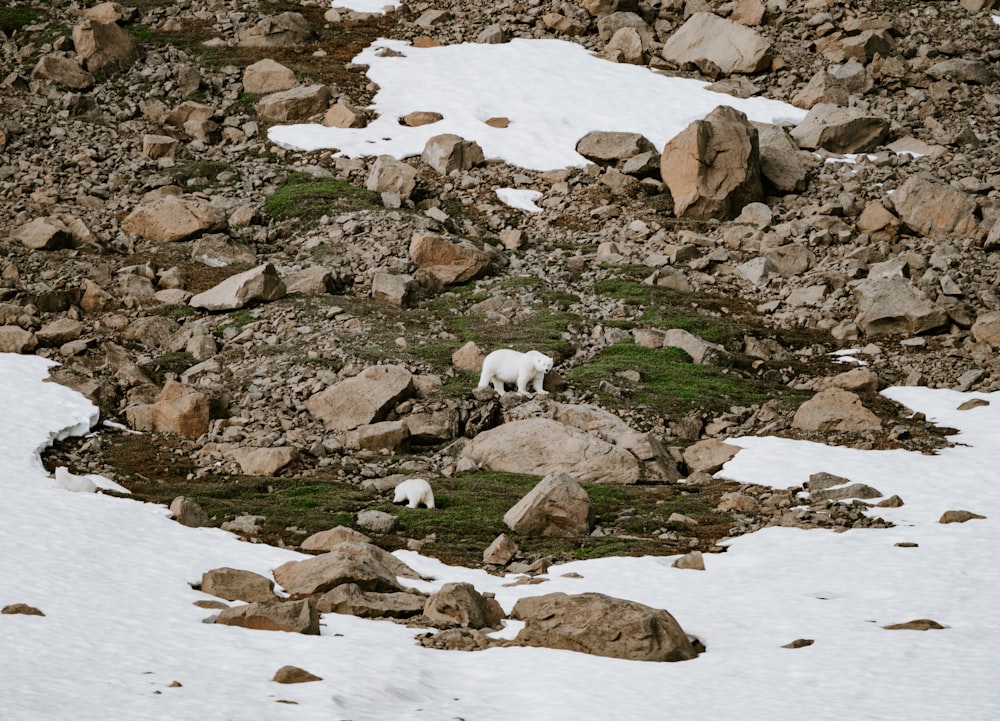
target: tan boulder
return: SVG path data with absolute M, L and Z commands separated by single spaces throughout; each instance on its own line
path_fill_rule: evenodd
M 526 622 L 514 641 L 517 645 L 562 649 L 608 657 L 647 661 L 679 661 L 695 658 L 697 653 L 682 628 L 668 611 L 647 606 L 636 602 L 595 593 L 587 593 L 571 596 L 561 592 L 519 599 L 512 610 L 511 618 Z
M 431 137 L 426 143 L 422 152 L 421 159 L 438 173 L 444 175 L 448 175 L 454 171 L 465 171 L 483 163 L 484 157 L 482 148 L 474 141 L 468 141 L 458 135 L 450 134 L 442 134 Z
M 747 119 L 745 114 L 726 106 L 719 106 L 703 119 L 695 121 L 665 144 L 661 157 L 661 175 L 673 198 L 675 214 L 679 217 L 698 219 L 718 218 L 729 219 L 736 217 L 747 203 L 763 200 L 758 139 L 758 131 Z
M 976 341 L 981 343 L 985 343 L 995 349 L 1000 349 L 1000 311 L 991 311 L 978 316 L 972 326 L 971 331 Z
M 84 60 L 85 68 L 92 73 L 106 73 L 126 69 L 134 63 L 139 55 L 138 45 L 132 35 L 124 31 L 115 22 L 102 22 L 88 19 L 72 28 L 72 36 L 75 49 Z
M 14 325 L 4 325 L 0 327 L 0 353 L 13 353 L 20 354 L 29 353 L 37 347 L 38 341 L 35 335 L 30 331 Z
M 904 223 L 919 234 L 929 237 L 950 237 L 963 238 L 975 236 L 979 230 L 979 221 L 976 215 L 978 204 L 974 198 L 927 173 L 917 173 L 906 180 L 892 195 L 892 201 L 896 211 Z
M 247 448 L 236 448 L 231 454 L 238 464 L 245 475 L 256 476 L 274 476 L 298 458 L 298 451 L 291 447 L 275 447 Z
M 698 472 L 712 474 L 717 472 L 740 451 L 740 447 L 725 443 L 716 439 L 705 439 L 692 444 L 685 449 L 683 454 L 684 460 L 690 472 L 694 473 Z
M 24 246 L 33 250 L 56 250 L 71 247 L 73 243 L 72 235 L 61 221 L 56 218 L 41 217 L 33 220 L 19 227 L 14 233 L 14 237 L 21 241 Z
M 589 535 L 595 516 L 595 511 L 586 490 L 570 476 L 561 471 L 546 476 L 527 494 L 504 515 L 504 523 L 515 532 L 531 536 L 556 537 L 572 537 Z
M 50 53 L 41 57 L 33 68 L 31 75 L 31 80 L 48 80 L 59 86 L 75 90 L 84 90 L 93 86 L 95 82 L 94 76 L 85 70 L 75 58 L 70 58 L 58 53 Z
M 224 229 L 226 225 L 226 217 L 223 212 L 215 208 L 205 200 L 168 195 L 139 206 L 122 221 L 121 227 L 126 232 L 136 234 L 148 240 L 156 242 L 174 242 L 189 239 L 207 232 L 212 232 Z
M 331 551 L 338 545 L 345 542 L 358 542 L 367 543 L 371 540 L 368 536 L 353 529 L 343 526 L 338 527 L 315 533 L 308 537 L 300 544 L 300 548 L 305 551 Z
M 624 161 L 646 152 L 655 151 L 655 146 L 644 136 L 638 133 L 603 131 L 593 131 L 580 138 L 576 145 L 576 152 L 593 162 L 602 166 L 614 166 Z
M 189 301 L 190 306 L 212 311 L 226 311 L 239 309 L 251 304 L 269 302 L 279 299 L 286 294 L 286 288 L 273 264 L 267 263 L 250 270 L 231 276 L 212 288 L 194 296 Z
M 192 499 L 182 496 L 177 496 L 171 503 L 169 509 L 174 519 L 182 525 L 190 527 L 208 527 L 212 525 L 210 518 L 198 503 Z
M 490 565 L 505 565 L 513 559 L 518 550 L 517 544 L 505 534 L 501 533 L 484 551 L 483 556 L 483 563 Z
M 351 615 L 363 618 L 408 618 L 419 615 L 423 612 L 427 597 L 423 594 L 412 592 L 391 592 L 385 593 L 363 590 L 355 584 L 342 584 L 325 593 L 316 603 L 320 613 L 334 613 Z
M 346 100 L 342 98 L 326 111 L 321 124 L 328 127 L 347 128 L 360 128 L 365 126 L 365 115 L 363 111 Z
M 865 335 L 872 336 L 899 334 L 914 335 L 947 327 L 948 317 L 944 309 L 931 300 L 905 277 L 866 279 L 855 286 L 858 313 L 854 322 Z
M 389 155 L 380 155 L 376 160 L 366 181 L 366 189 L 379 193 L 394 193 L 404 200 L 410 197 L 416 186 L 416 170 L 409 165 Z
M 168 380 L 151 409 L 151 422 L 153 430 L 192 437 L 199 437 L 208 431 L 210 416 L 210 400 L 201 392 L 196 389 L 177 382 Z
M 804 119 L 789 132 L 802 149 L 822 149 L 835 153 L 858 153 L 873 150 L 885 140 L 890 130 L 890 122 L 887 118 L 866 113 L 856 108 L 844 107 L 828 103 L 817 103 L 809 111 Z
M 256 25 L 238 32 L 237 37 L 239 45 L 245 47 L 284 47 L 300 45 L 311 39 L 314 34 L 313 28 L 301 13 L 294 12 L 286 12 L 262 18 Z
M 413 394 L 414 390 L 412 374 L 401 366 L 389 365 L 380 365 L 367 368 L 358 375 L 340 382 L 310 397 L 305 404 L 310 414 L 323 422 L 325 428 L 346 431 L 380 420 L 396 403 Z
M 422 613 L 430 625 L 440 628 L 460 627 L 477 629 L 486 628 L 499 628 L 505 615 L 498 603 L 491 598 L 485 598 L 470 583 L 446 583 L 426 600 Z
M 829 388 L 818 393 L 799 407 L 794 416 L 791 424 L 793 428 L 810 431 L 871 431 L 880 430 L 882 425 L 878 417 L 862 405 L 860 397 L 854 393 L 838 388 Z
M 287 67 L 270 58 L 265 58 L 246 67 L 242 79 L 244 90 L 249 93 L 260 94 L 266 94 L 292 89 L 297 83 L 295 73 Z
M 301 561 L 290 561 L 273 570 L 275 579 L 288 594 L 307 594 L 324 593 L 339 585 L 353 582 L 363 590 L 381 592 L 394 592 L 403 590 L 396 579 L 397 574 L 377 556 L 370 552 L 363 552 L 338 546 L 335 550 Z M 371 544 L 353 544 L 359 546 L 368 546 Z
M 411 260 L 417 267 L 430 273 L 443 284 L 459 284 L 480 276 L 489 268 L 493 260 L 492 255 L 478 248 L 468 241 L 453 242 L 438 234 L 422 231 L 415 231 L 411 238 L 409 251 Z
M 322 681 L 323 679 L 304 669 L 290 665 L 286 665 L 278 669 L 272 679 L 273 682 L 285 684 L 292 684 Z
M 317 114 L 324 113 L 327 109 L 331 96 L 330 88 L 325 85 L 310 85 L 273 93 L 265 96 L 259 100 L 255 106 L 255 111 L 262 120 L 273 123 L 288 123 L 304 121 Z
M 761 35 L 746 25 L 722 18 L 710 12 L 696 12 L 675 32 L 665 41 L 661 54 L 664 59 L 680 67 L 695 66 L 711 78 L 734 73 L 752 74 L 762 71 L 770 67 L 772 56 L 771 44 Z
M 232 601 L 238 600 L 250 603 L 276 600 L 273 581 L 259 574 L 249 571 L 225 567 L 221 567 L 203 573 L 201 583 L 202 592 L 221 598 Z
M 145 134 L 142 140 L 142 152 L 143 156 L 151 159 L 157 159 L 165 157 L 173 158 L 179 143 L 176 139 L 169 136 L 153 134 Z
M 467 371 L 477 373 L 481 370 L 485 355 L 481 349 L 471 340 L 452 353 L 451 359 L 452 364 L 457 368 Z
M 484 469 L 543 476 L 563 471 L 582 483 L 633 484 L 641 477 L 641 463 L 630 451 L 555 420 L 543 418 L 532 418 L 511 422 L 481 433 L 470 441 L 461 451 L 461 457 L 471 459 Z
M 313 599 L 303 599 L 298 601 L 276 602 L 258 602 L 221 610 L 214 623 L 260 630 L 272 630 L 299 633 L 310 635 L 319 635 L 319 614 Z

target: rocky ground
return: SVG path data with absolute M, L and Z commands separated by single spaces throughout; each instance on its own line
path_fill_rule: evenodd
M 48 356 L 61 364 L 54 377 L 94 398 L 105 419 L 144 432 L 139 436 L 116 429 L 54 449 L 45 463 L 109 476 L 148 500 L 194 497 L 219 524 L 250 514 L 264 519 L 233 526 L 248 537 L 295 545 L 308 533 L 357 522 L 358 509 L 394 511 L 402 523 L 374 537 L 389 549 L 407 544 L 445 558 L 474 563 L 503 526 L 501 515 L 547 471 L 486 458 L 469 450 L 487 431 L 542 417 L 578 429 L 582 407 L 614 412 L 623 425 L 602 418 L 601 442 L 631 448 L 622 463 L 637 470 L 623 486 L 585 482 L 598 511 L 592 535 L 569 540 L 519 539 L 523 564 L 551 554 L 676 553 L 772 523 L 843 528 L 880 522 L 848 496 L 805 503 L 796 494 L 712 480 L 725 437 L 758 433 L 783 434 L 867 448 L 904 447 L 931 453 L 945 433 L 879 397 L 876 389 L 898 383 L 990 392 L 1000 387 L 1000 297 L 996 292 L 1000 212 L 998 42 L 988 2 L 895 3 L 751 2 L 413 3 L 381 17 L 327 9 L 317 3 L 141 0 L 133 8 L 70 2 L 45 6 L 15 0 L 0 11 L 4 77 L 0 82 L 0 350 Z M 569 39 L 610 58 L 711 81 L 737 95 L 758 93 L 809 108 L 822 101 L 852 110 L 851 121 L 836 127 L 831 106 L 815 106 L 828 136 L 798 139 L 783 173 L 764 171 L 762 191 L 735 209 L 685 215 L 656 168 L 613 157 L 585 167 L 541 174 L 489 160 L 448 176 L 420 158 L 407 159 L 410 187 L 380 187 L 375 159 L 286 151 L 267 142 L 266 128 L 281 119 L 360 123 L 375 89 L 351 59 L 377 36 L 446 44 L 539 36 Z M 755 69 L 727 70 L 713 60 L 673 61 L 668 42 L 699 11 L 740 21 L 771 48 Z M 542 350 L 556 360 L 544 400 L 475 392 L 481 354 L 499 347 Z M 378 363 L 401 368 L 405 386 L 356 423 L 322 393 L 375 397 L 387 386 L 344 386 Z M 303 105 L 274 103 L 245 69 L 268 58 L 293 71 L 295 87 L 322 86 Z M 430 478 L 442 502 L 438 514 L 391 507 L 392 485 L 415 474 Z M 252 298 L 213 305 L 200 295 L 244 271 L 258 276 Z M 497 201 L 495 187 L 543 190 L 543 212 L 529 215 Z M 830 353 L 854 347 L 867 369 L 846 374 Z M 415 238 L 448 256 L 447 273 L 415 252 Z M 871 153 L 854 163 L 823 161 L 846 150 Z

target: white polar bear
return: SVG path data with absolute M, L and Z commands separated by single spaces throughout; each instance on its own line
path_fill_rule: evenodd
M 56 487 L 75 492 L 93 493 L 97 491 L 97 486 L 88 476 L 82 476 L 70 473 L 67 467 L 63 466 L 58 466 L 55 470 L 54 475 Z
M 484 388 L 490 384 L 501 397 L 505 394 L 504 384 L 516 384 L 518 394 L 526 394 L 530 382 L 536 394 L 547 394 L 543 389 L 544 376 L 554 365 L 553 359 L 535 350 L 523 353 L 510 349 L 499 349 L 492 352 L 484 359 L 478 389 Z
M 393 503 L 399 503 L 406 500 L 408 508 L 416 508 L 422 504 L 429 509 L 434 509 L 435 505 L 433 492 L 431 486 L 425 479 L 419 478 L 413 478 L 401 482 L 395 488 L 395 494 Z

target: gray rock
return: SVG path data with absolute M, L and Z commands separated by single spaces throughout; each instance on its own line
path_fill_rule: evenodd
M 896 211 L 905 224 L 922 235 L 930 237 L 954 237 L 963 238 L 975 235 L 980 227 L 976 214 L 978 204 L 972 197 L 927 173 L 918 173 L 911 176 L 895 191 L 892 198 Z
M 423 612 L 427 598 L 425 595 L 413 592 L 397 592 L 383 593 L 363 590 L 355 584 L 342 584 L 325 593 L 317 602 L 317 608 L 322 613 L 334 613 L 351 615 L 363 618 L 408 618 L 419 615 Z
M 588 535 L 594 522 L 595 511 L 585 490 L 570 476 L 560 471 L 548 475 L 504 515 L 504 523 L 514 531 L 525 535 L 551 537 L 570 537 Z
M 455 171 L 465 171 L 483 163 L 484 159 L 482 148 L 474 141 L 468 141 L 455 134 L 440 134 L 432 137 L 426 142 L 421 157 L 424 162 L 440 174 L 448 175 Z
M 331 96 L 330 88 L 325 85 L 312 85 L 294 88 L 266 95 L 257 102 L 255 110 L 260 118 L 265 121 L 275 123 L 288 123 L 304 121 L 314 115 L 324 113 L 328 106 Z
M 496 600 L 484 598 L 470 583 L 446 583 L 426 600 L 423 610 L 423 614 L 429 624 L 439 628 L 461 627 L 477 629 L 488 628 L 499 628 L 505 615 Z
M 205 593 L 229 600 L 238 600 L 250 603 L 278 600 L 273 591 L 275 582 L 259 574 L 245 570 L 223 567 L 210 570 L 203 573 L 201 583 L 201 590 Z
M 382 155 L 377 158 L 367 179 L 365 186 L 368 190 L 379 193 L 394 193 L 404 200 L 410 198 L 416 186 L 416 170 L 407 164 L 388 155 Z
M 757 129 L 749 122 L 744 114 L 726 106 L 719 106 L 703 119 L 695 121 L 665 144 L 661 157 L 661 175 L 673 198 L 675 214 L 679 217 L 698 219 L 716 218 L 727 219 L 736 217 L 747 203 L 763 200 Z
M 769 68 L 772 57 L 771 44 L 757 32 L 746 26 L 720 17 L 708 12 L 696 12 L 674 33 L 665 42 L 661 54 L 664 59 L 680 67 L 691 65 L 698 67 L 704 74 L 713 77 L 735 73 L 753 74 Z
M 372 532 L 384 534 L 392 533 L 399 527 L 399 518 L 394 515 L 380 511 L 374 510 L 366 510 L 358 513 L 356 522 L 359 527 Z
M 208 516 L 198 503 L 192 499 L 180 495 L 171 502 L 169 509 L 175 520 L 182 525 L 190 527 L 207 527 L 212 525 L 211 521 Z
M 312 635 L 319 635 L 319 616 L 315 603 L 311 598 L 295 601 L 264 603 L 258 602 L 222 610 L 215 620 L 217 624 L 237 626 L 251 629 L 284 631 Z
M 655 147 L 649 140 L 639 133 L 604 131 L 593 131 L 582 137 L 576 144 L 576 151 L 592 162 L 602 166 L 614 166 L 624 161 L 643 153 L 655 152 Z
M 286 295 L 286 288 L 275 267 L 270 262 L 250 270 L 231 276 L 214 287 L 191 298 L 189 304 L 194 307 L 212 311 L 226 311 L 239 309 L 255 303 L 271 302 Z
M 906 279 L 865 280 L 857 284 L 854 289 L 857 296 L 858 314 L 854 322 L 866 335 L 873 336 L 896 334 L 914 335 L 935 330 L 946 326 L 948 319 L 946 312 Z
M 310 397 L 305 404 L 310 414 L 323 422 L 325 428 L 347 431 L 380 420 L 398 402 L 410 396 L 414 391 L 412 374 L 401 366 L 389 365 L 380 365 L 367 368 L 355 377 L 341 381 Z
M 791 424 L 793 428 L 810 431 L 881 431 L 882 423 L 876 415 L 863 406 L 859 397 L 855 394 L 839 388 L 830 388 L 816 394 L 800 406 L 793 417 Z
M 629 600 L 619 599 L 596 593 L 588 593 L 571 596 L 562 592 L 519 599 L 512 610 L 511 618 L 526 622 L 514 642 L 520 645 L 564 649 L 608 657 L 648 661 L 679 661 L 695 658 L 697 653 L 683 630 L 671 614 L 665 610 L 652 608 Z
M 823 149 L 836 153 L 856 153 L 870 151 L 882 143 L 888 135 L 890 128 L 890 121 L 883 117 L 866 113 L 854 108 L 847 108 L 827 103 L 818 103 L 811 108 L 806 116 L 790 133 L 792 138 L 796 140 L 800 147 L 810 149 Z

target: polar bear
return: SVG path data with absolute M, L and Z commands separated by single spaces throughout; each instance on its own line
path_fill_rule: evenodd
M 544 376 L 554 365 L 553 359 L 535 350 L 523 353 L 510 349 L 499 349 L 492 352 L 484 359 L 478 388 L 481 389 L 490 384 L 501 397 L 505 394 L 504 384 L 516 384 L 518 393 L 523 394 L 527 393 L 530 382 L 536 394 L 547 394 L 543 389 Z
M 97 486 L 89 477 L 77 475 L 69 472 L 67 467 L 63 466 L 58 466 L 55 470 L 54 475 L 56 487 L 75 492 L 93 493 L 97 491 Z
M 413 478 L 401 482 L 395 488 L 395 494 L 393 503 L 398 503 L 406 501 L 409 508 L 416 508 L 422 504 L 429 509 L 434 509 L 435 505 L 433 492 L 431 486 L 425 479 L 419 478 Z

